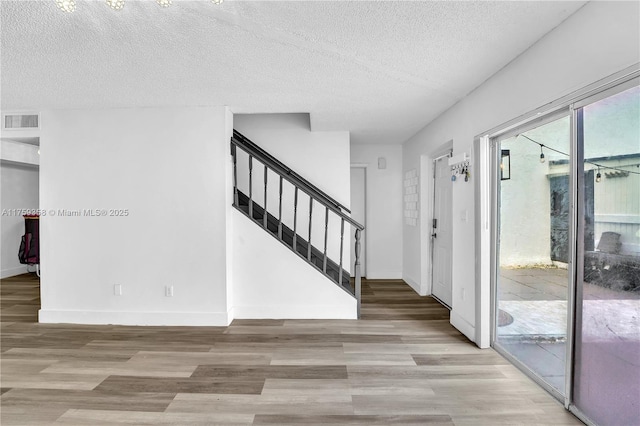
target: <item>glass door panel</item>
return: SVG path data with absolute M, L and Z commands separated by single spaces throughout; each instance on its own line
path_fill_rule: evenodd
M 565 391 L 567 316 L 570 210 L 571 191 L 569 185 L 570 119 L 568 115 L 533 127 L 523 128 L 521 133 L 499 141 L 500 175 L 498 194 L 499 209 L 498 222 L 498 248 L 494 347 L 511 356 L 541 381 L 562 396 Z
M 638 425 L 640 421 L 640 87 L 636 86 L 587 105 L 576 111 L 578 144 L 583 160 L 578 162 L 585 180 L 579 183 L 579 191 L 585 194 L 583 205 L 579 209 L 578 225 L 584 236 L 584 247 L 578 246 L 577 299 L 575 364 L 573 401 L 576 407 L 597 425 Z

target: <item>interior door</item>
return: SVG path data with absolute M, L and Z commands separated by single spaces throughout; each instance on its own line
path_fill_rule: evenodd
M 366 227 L 366 174 L 366 169 L 363 167 L 351 167 L 351 217 L 358 222 Z M 362 276 L 366 277 L 366 255 L 365 251 L 366 243 L 366 231 L 361 234 L 361 253 L 360 257 L 361 271 Z M 355 248 L 355 233 L 351 231 L 351 247 Z M 353 259 L 354 255 L 352 254 L 351 258 Z
M 447 156 L 434 161 L 434 207 L 431 238 L 432 242 L 432 295 L 451 308 L 452 300 L 452 188 L 451 173 L 449 168 Z

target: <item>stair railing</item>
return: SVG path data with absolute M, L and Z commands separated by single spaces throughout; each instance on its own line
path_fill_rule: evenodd
M 337 282 L 341 288 L 344 279 L 343 262 L 345 223 L 355 228 L 354 267 L 354 287 L 350 293 L 357 299 L 357 314 L 359 319 L 361 307 L 361 238 L 364 227 L 345 213 L 351 213 L 347 208 L 298 174 L 235 130 L 231 139 L 231 152 L 233 164 L 233 179 L 234 207 L 241 211 L 240 206 L 238 171 L 238 148 L 248 155 L 248 217 L 268 231 L 268 198 L 268 180 L 269 170 L 275 173 L 278 177 L 277 231 L 271 232 L 276 238 L 325 275 L 335 281 L 328 273 L 328 264 L 333 261 L 328 255 L 329 221 L 331 214 L 340 220 L 340 235 L 339 262 L 335 262 L 338 267 L 339 274 Z M 323 249 L 321 250 L 322 266 L 316 265 L 312 260 L 313 209 L 316 203 L 324 208 L 324 234 Z M 283 181 L 289 182 L 293 187 L 294 192 L 293 207 L 293 238 L 291 247 L 283 240 Z M 262 196 L 264 206 L 258 207 L 263 211 L 261 220 L 255 220 L 254 215 L 254 205 L 259 206 L 255 201 L 253 190 L 254 160 L 263 164 L 263 174 L 264 192 Z M 309 208 L 308 233 L 306 243 L 299 233 L 298 224 L 298 204 L 300 191 L 309 197 Z M 299 238 L 307 244 L 306 253 L 301 254 L 297 248 Z

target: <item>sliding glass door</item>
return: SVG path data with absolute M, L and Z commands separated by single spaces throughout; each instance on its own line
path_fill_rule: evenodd
M 578 173 L 585 173 L 578 190 L 589 194 L 579 206 L 579 232 L 584 234 L 585 245 L 578 247 L 577 295 L 576 306 L 577 310 L 574 397 L 575 406 L 591 420 L 598 425 L 640 425 L 640 87 L 636 86 L 612 94 L 606 93 L 585 101 L 575 112 L 578 154 Z
M 585 422 L 596 425 L 617 426 L 640 425 L 640 79 L 637 71 L 629 77 L 586 91 L 563 104 L 556 104 L 548 115 L 540 114 L 498 133 L 491 139 L 495 162 L 494 211 L 493 327 L 492 343 L 495 348 L 560 400 Z
M 530 371 L 551 390 L 563 397 L 565 389 L 565 368 L 566 360 L 569 236 L 569 202 L 570 198 L 569 179 L 570 123 L 568 110 L 559 117 L 552 117 L 515 130 L 497 142 L 500 158 L 500 179 L 498 187 L 499 207 L 498 258 L 496 294 L 496 326 L 494 346 Z

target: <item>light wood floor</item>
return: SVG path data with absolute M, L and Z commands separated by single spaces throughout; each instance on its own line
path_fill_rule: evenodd
M 1 281 L 1 422 L 2 426 L 53 424 L 88 425 L 102 424 L 195 425 L 271 424 L 412 425 L 545 425 L 582 424 L 560 404 L 492 350 L 479 350 L 448 323 L 449 312 L 428 297 L 419 297 L 402 281 L 366 281 L 363 286 L 363 320 L 235 320 L 230 327 L 142 327 L 35 324 L 39 303 L 37 279 L 26 275 Z

